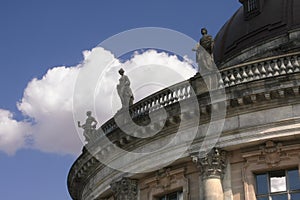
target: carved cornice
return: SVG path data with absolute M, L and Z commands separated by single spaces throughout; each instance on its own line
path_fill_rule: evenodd
M 116 200 L 137 200 L 137 187 L 138 185 L 137 180 L 132 179 L 123 177 L 120 181 L 117 181 L 111 184 L 111 188 L 113 192 L 113 195 Z
M 212 150 L 203 157 L 197 156 L 192 156 L 193 160 L 197 165 L 200 169 L 200 172 L 203 179 L 217 178 L 222 179 L 225 172 L 226 165 L 227 161 L 226 151 L 217 148 L 213 148 Z

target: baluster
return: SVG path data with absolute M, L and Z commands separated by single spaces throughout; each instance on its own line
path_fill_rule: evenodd
M 236 80 L 236 78 L 235 78 L 233 70 L 230 70 L 230 79 L 229 77 L 230 82 L 230 86 L 234 85 Z
M 174 102 L 178 102 L 179 100 L 179 95 L 178 94 L 179 88 L 176 88 L 175 92 L 174 90 Z
M 159 96 L 157 97 L 155 97 L 155 110 L 159 109 L 160 105 L 159 100 Z
M 299 72 L 300 71 L 299 67 L 300 69 L 300 66 L 298 61 L 298 57 L 296 54 L 294 57 L 293 55 L 293 60 L 294 60 L 293 64 L 294 68 L 294 72 Z
M 171 92 L 167 91 L 165 96 L 166 98 L 166 105 L 169 105 L 170 103 L 170 93 Z
M 165 92 L 163 95 L 163 106 L 166 106 L 167 104 L 167 96 Z
M 144 111 L 145 114 L 147 112 L 148 102 L 146 100 L 143 105 Z
M 225 85 L 223 86 L 228 87 L 230 82 L 228 75 L 228 71 L 225 71 L 223 74 L 224 80 L 223 78 L 224 84 Z
M 160 94 L 159 97 L 159 102 L 160 108 L 163 107 L 163 94 Z
M 138 115 L 139 117 L 142 113 L 142 103 L 138 105 L 137 117 Z
M 184 90 L 184 94 L 183 92 L 184 98 L 182 99 L 186 99 L 188 95 L 188 93 L 186 85 L 183 86 Z
M 273 60 L 274 66 L 273 68 L 274 72 L 274 76 L 276 76 L 280 75 L 280 69 L 278 64 L 279 60 Z
M 177 92 L 178 97 L 178 101 L 181 101 L 182 97 L 182 86 L 178 88 L 178 94 Z
M 254 74 L 252 70 L 252 66 L 250 65 L 248 65 L 248 70 L 249 68 L 248 74 L 248 78 L 249 76 L 248 81 L 252 81 L 254 76 Z
M 289 57 L 287 57 L 287 63 L 286 67 L 287 69 L 287 73 L 293 73 L 293 66 L 291 62 L 291 58 Z
M 246 70 L 246 66 L 243 66 L 242 69 L 242 82 L 247 82 L 248 74 L 247 76 Z
M 150 100 L 147 100 L 145 103 L 145 111 L 149 111 L 151 106 L 150 105 L 151 101 L 150 103 Z
M 280 63 L 280 75 L 286 74 L 286 66 L 285 66 L 283 58 L 281 58 L 280 61 L 281 65 Z
M 189 85 L 187 85 L 187 98 L 190 98 L 191 96 L 191 86 Z
M 273 75 L 273 71 L 270 61 L 267 61 L 267 65 L 266 63 L 267 67 L 266 65 L 267 73 L 267 77 L 272 77 Z
M 152 109 L 153 110 L 154 110 L 156 105 L 156 99 L 157 98 L 153 97 L 152 102 L 152 107 L 151 105 Z
M 242 82 L 242 76 L 241 76 L 239 71 L 237 69 L 236 72 L 236 77 L 235 75 L 236 79 L 236 84 L 238 84 Z
M 179 95 L 178 94 L 179 88 L 176 88 L 175 92 L 174 90 L 174 102 L 178 102 L 179 100 Z
M 175 97 L 174 92 L 175 91 L 171 90 L 171 100 L 170 98 L 171 103 L 169 104 L 173 104 L 175 100 L 174 95 Z
M 262 61 L 260 64 L 260 68 L 261 78 L 265 78 L 267 73 L 265 69 L 264 63 Z
M 254 79 L 259 79 L 260 77 L 260 73 L 258 68 L 258 64 L 254 64 Z

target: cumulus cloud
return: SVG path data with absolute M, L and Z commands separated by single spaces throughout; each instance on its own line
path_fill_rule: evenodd
M 70 153 L 78 152 L 78 146 L 80 146 L 80 141 L 76 135 L 76 130 L 74 126 L 72 114 L 72 102 L 73 90 L 77 75 L 79 71 L 79 67 L 73 67 L 69 68 L 63 67 L 55 67 L 57 68 L 50 69 L 42 79 L 34 79 L 29 83 L 24 92 L 24 95 L 22 99 L 18 104 L 18 108 L 24 115 L 28 116 L 34 120 L 34 124 L 32 125 L 33 147 L 47 152 Z
M 163 88 L 184 80 L 194 75 L 195 71 L 186 58 L 182 61 L 177 58 L 177 56 L 153 50 L 149 50 L 141 53 L 135 53 L 132 58 L 122 63 L 110 52 L 100 47 L 96 47 L 90 51 L 83 51 L 84 61 L 76 66 L 70 67 L 61 66 L 50 69 L 41 79 L 34 79 L 28 83 L 21 101 L 17 104 L 19 109 L 26 118 L 31 118 L 30 122 L 14 120 L 11 112 L 4 110 L 0 110 L 0 150 L 12 154 L 17 150 L 23 148 L 32 148 L 47 152 L 51 152 L 63 154 L 78 154 L 82 147 L 84 139 L 82 135 L 82 131 L 76 125 L 77 121 L 84 121 L 86 110 L 95 110 L 95 114 L 100 125 L 113 116 L 116 111 L 122 106 L 115 90 L 119 77 L 118 70 L 122 67 L 131 80 L 131 84 L 135 97 L 135 102 L 156 91 Z M 30 143 L 26 142 L 30 137 Z
M 16 150 L 25 146 L 26 137 L 30 135 L 30 124 L 29 124 L 25 122 L 19 122 L 13 119 L 13 114 L 9 111 L 1 109 L 0 110 L 0 150 L 5 152 L 10 155 L 14 154 Z

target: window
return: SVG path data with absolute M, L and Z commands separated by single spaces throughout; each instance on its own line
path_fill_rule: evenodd
M 252 18 L 253 17 L 254 17 L 260 13 L 260 4 L 259 0 L 245 0 L 243 1 L 244 9 L 244 16 L 246 20 L 248 20 Z
M 257 0 L 248 0 L 247 3 L 247 7 L 246 5 L 247 9 L 247 12 L 252 12 L 256 10 L 257 8 L 258 10 L 258 4 Z
M 181 192 L 172 192 L 174 193 L 167 194 L 157 199 L 162 200 L 183 200 L 183 193 Z
M 291 170 L 286 170 L 274 171 L 261 174 L 256 174 L 256 194 L 257 200 L 299 200 L 300 198 L 300 178 L 299 174 L 298 169 L 295 169 Z

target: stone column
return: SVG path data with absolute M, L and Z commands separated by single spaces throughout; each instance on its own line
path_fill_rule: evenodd
M 113 197 L 114 195 L 115 200 L 137 200 L 137 180 L 132 179 L 123 177 L 120 181 L 117 181 L 111 184 L 111 188 L 113 192 Z
M 221 181 L 224 175 L 226 164 L 226 152 L 216 148 L 213 148 L 212 150 L 203 157 L 199 157 L 199 156 L 193 158 L 193 161 L 195 161 L 200 169 L 201 175 L 203 181 L 204 189 L 204 200 L 223 200 L 224 198 L 224 194 Z

